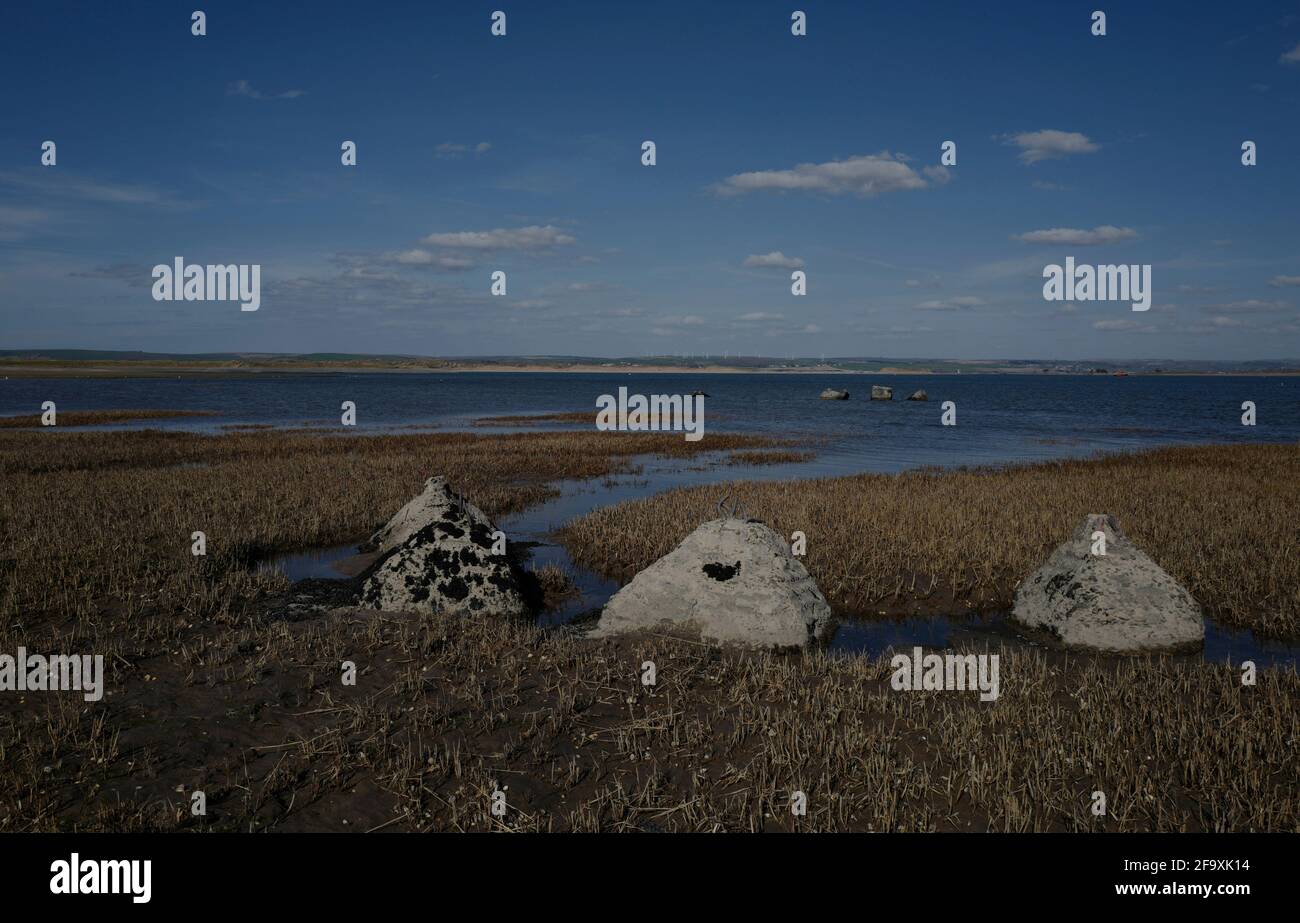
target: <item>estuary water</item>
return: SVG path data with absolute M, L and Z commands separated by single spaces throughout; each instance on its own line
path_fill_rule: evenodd
M 209 410 L 217 416 L 150 421 L 127 426 L 211 430 L 231 425 L 340 426 L 342 401 L 355 402 L 358 422 L 351 432 L 379 432 L 421 427 L 493 431 L 472 423 L 485 416 L 588 411 L 591 424 L 557 424 L 556 428 L 594 428 L 597 398 L 626 386 L 631 393 L 672 395 L 705 390 L 705 446 L 708 432 L 758 432 L 816 441 L 816 473 L 889 472 L 922 466 L 980 465 L 1074 456 L 1168 444 L 1211 442 L 1292 442 L 1300 440 L 1300 377 L 1051 375 L 1045 374 L 914 375 L 741 373 L 725 374 L 433 373 L 261 374 L 220 377 L 0 380 L 0 415 L 39 412 L 42 402 L 53 399 L 60 410 L 119 409 Z M 868 402 L 872 383 L 894 387 L 893 402 Z M 850 390 L 848 401 L 820 401 L 818 394 L 828 386 Z M 942 403 L 955 403 L 957 426 L 941 426 Z M 1256 404 L 1256 426 L 1242 426 L 1242 403 Z M 917 388 L 928 392 L 928 403 L 902 400 Z

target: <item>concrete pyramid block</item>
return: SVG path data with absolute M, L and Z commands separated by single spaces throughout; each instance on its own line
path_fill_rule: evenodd
M 1204 642 L 1204 627 L 1201 609 L 1190 593 L 1125 536 L 1113 516 L 1091 513 L 1067 541 L 1054 551 L 1046 563 L 1020 585 L 1016 594 L 1012 618 L 1023 625 L 1048 631 L 1067 645 L 1106 651 L 1132 652 L 1192 649 Z M 1104 536 L 1104 554 L 1094 553 L 1102 546 L 1094 537 L 1098 532 Z

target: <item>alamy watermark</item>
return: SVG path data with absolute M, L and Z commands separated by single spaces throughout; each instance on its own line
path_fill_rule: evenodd
M 999 655 L 991 654 L 923 653 L 923 648 L 916 646 L 911 655 L 898 654 L 891 658 L 890 665 L 894 672 L 891 678 L 891 687 L 897 691 L 980 691 L 980 701 L 996 701 L 1000 694 L 999 675 Z
M 1151 305 L 1151 264 L 1092 265 L 1084 264 L 1076 265 L 1073 256 L 1066 258 L 1065 265 L 1051 264 L 1044 267 L 1042 275 L 1047 280 L 1043 288 L 1043 299 L 1050 301 L 1130 301 L 1133 311 L 1147 311 Z
M 155 280 L 151 294 L 156 301 L 240 301 L 242 311 L 251 312 L 260 308 L 260 264 L 185 264 L 183 257 L 174 257 L 174 265 L 160 264 L 153 266 L 152 276 Z
M 97 702 L 103 697 L 104 655 L 76 655 L 56 654 L 52 655 L 28 654 L 25 647 L 18 647 L 16 656 L 0 653 L 0 691 L 82 691 L 86 702 Z
M 704 436 L 704 395 L 629 395 L 627 387 L 620 387 L 617 396 L 605 394 L 598 397 L 596 403 L 597 410 L 596 427 L 598 431 L 685 431 L 685 441 L 699 441 Z
M 68 860 L 55 860 L 50 867 L 51 872 L 50 891 L 55 894 L 130 894 L 134 903 L 148 903 L 151 898 L 151 860 L 127 860 L 81 859 L 78 853 L 72 852 Z

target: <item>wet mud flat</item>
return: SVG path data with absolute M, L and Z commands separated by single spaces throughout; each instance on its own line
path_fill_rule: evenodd
M 198 626 L 177 640 L 177 653 L 142 659 L 134 665 L 138 682 L 115 685 L 89 729 L 53 706 L 53 733 L 95 735 L 97 726 L 116 728 L 95 745 L 105 764 L 52 766 L 67 781 L 45 795 L 42 825 L 155 830 L 453 831 L 464 830 L 1136 830 L 1295 829 L 1300 819 L 1295 729 L 1300 721 L 1300 681 L 1292 668 L 1263 669 L 1256 687 L 1242 687 L 1235 669 L 1194 658 L 1085 657 L 1018 644 L 994 645 L 987 637 L 949 638 L 950 650 L 999 653 L 1002 694 L 991 703 L 972 692 L 898 692 L 889 653 L 754 653 L 658 634 L 591 640 L 575 626 L 544 628 L 518 620 L 405 615 L 354 610 L 340 581 L 303 580 L 232 632 Z M 1110 816 L 1092 816 L 1088 798 L 1097 789 L 1108 793 Z M 44 772 L 18 749 L 11 750 L 11 769 Z M 795 791 L 808 796 L 808 814 L 797 818 L 788 807 Z M 195 818 L 188 810 L 195 790 L 205 792 L 207 815 Z M 356 685 L 339 683 L 344 660 L 356 667 Z M 509 806 L 503 816 L 491 813 L 497 791 Z
M 1245 687 L 1235 666 L 1211 656 L 1137 657 L 1082 656 L 1049 648 L 1009 627 L 998 614 L 844 619 L 828 650 L 747 653 L 655 633 L 595 641 L 581 628 L 618 584 L 578 567 L 555 537 L 556 527 L 588 510 L 702 477 L 761 476 L 696 460 L 556 484 L 548 500 L 499 519 L 527 568 L 567 567 L 581 595 L 544 608 L 538 620 L 466 619 L 357 610 L 357 582 L 369 564 L 350 546 L 268 562 L 291 577 L 284 588 L 259 594 L 245 610 L 209 619 L 176 614 L 160 645 L 131 638 L 109 653 L 117 674 L 96 710 L 71 696 L 3 700 L 7 792 L 0 814 L 2 829 L 426 831 L 487 830 L 1294 830 L 1300 827 L 1296 734 L 1300 686 L 1289 650 Z M 891 652 L 912 647 L 1000 654 L 1002 695 L 991 703 L 964 692 L 900 692 L 891 686 Z M 73 619 L 48 625 L 55 641 L 77 634 Z M 1092 815 L 1090 794 L 1108 792 L 1109 815 Z M 796 791 L 807 797 L 806 815 L 789 811 Z M 190 813 L 197 791 L 204 792 L 207 814 Z M 340 682 L 343 664 L 355 667 L 356 684 Z M 655 683 L 644 683 L 646 662 L 654 664 Z

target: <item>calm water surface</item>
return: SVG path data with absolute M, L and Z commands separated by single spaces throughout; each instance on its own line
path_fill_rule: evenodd
M 467 429 L 476 418 L 509 414 L 590 411 L 594 427 L 596 398 L 625 384 L 633 394 L 677 394 L 705 390 L 705 432 L 756 432 L 817 438 L 820 443 L 818 469 L 823 472 L 894 471 L 925 465 L 950 466 L 1025 461 L 1168 444 L 1204 442 L 1288 442 L 1300 440 L 1300 377 L 983 375 L 661 374 L 475 373 L 442 374 L 261 374 L 227 378 L 57 379 L 0 379 L 0 415 L 38 412 L 43 401 L 53 399 L 61 410 L 141 408 L 215 411 L 220 416 L 149 421 L 149 427 L 211 430 L 231 424 L 338 426 L 343 400 L 357 404 L 359 432 L 382 432 L 415 425 Z M 866 401 L 872 383 L 894 386 L 895 402 Z M 816 396 L 827 386 L 849 389 L 849 401 L 819 401 Z M 1241 404 L 1249 399 L 1257 405 L 1258 425 L 1241 426 Z M 957 427 L 940 426 L 941 402 L 957 404 Z M 901 400 L 916 388 L 928 391 L 927 404 Z

